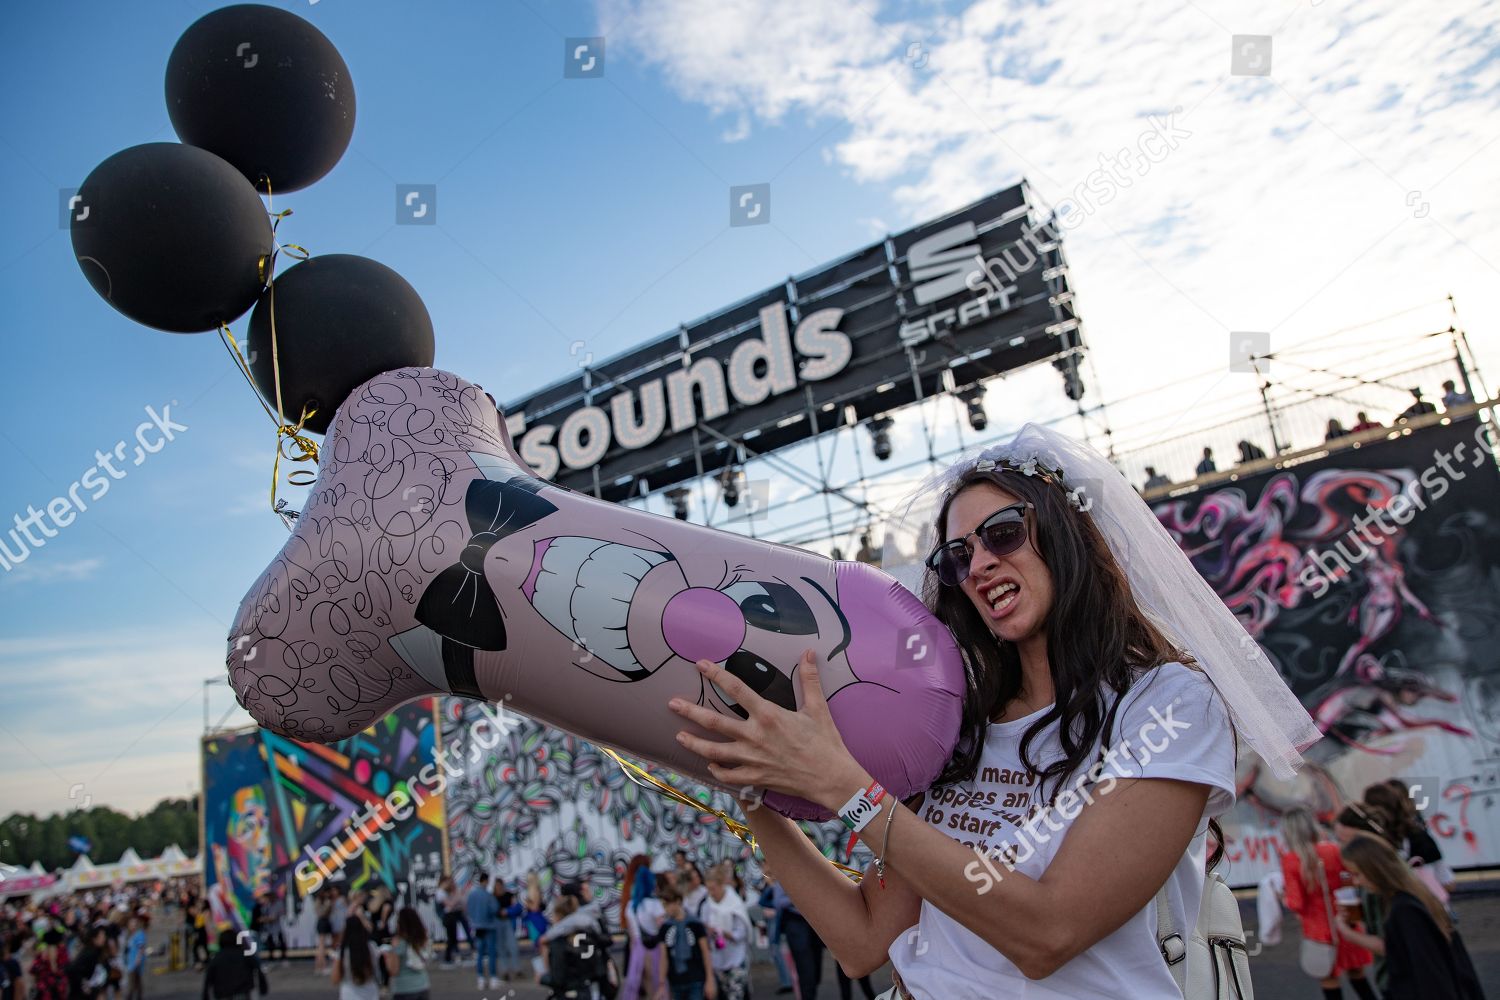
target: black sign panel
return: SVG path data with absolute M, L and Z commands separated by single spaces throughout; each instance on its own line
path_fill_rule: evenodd
M 1080 344 L 1057 233 L 1042 222 L 1022 183 L 755 295 L 504 408 L 521 454 L 541 475 L 573 489 L 616 500 L 713 472 L 733 460 L 739 447 L 763 454 L 837 427 L 851 415 L 859 421 L 882 415 L 942 391 L 945 371 L 959 387 L 1064 353 Z

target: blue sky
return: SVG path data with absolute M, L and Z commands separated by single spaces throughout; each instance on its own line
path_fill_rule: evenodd
M 582 356 L 608 356 L 903 227 L 1026 177 L 1052 202 L 1080 186 L 1101 156 L 1132 145 L 1172 113 L 1191 134 L 1171 156 L 1122 188 L 1069 238 L 1077 291 L 1107 396 L 1181 380 L 1136 418 L 1172 418 L 1254 392 L 1253 380 L 1222 374 L 1230 330 L 1269 330 L 1279 346 L 1414 306 L 1422 311 L 1380 328 L 1387 337 L 1447 324 L 1446 294 L 1454 292 L 1481 357 L 1500 375 L 1500 257 L 1493 172 L 1500 126 L 1495 3 L 1445 5 L 1441 19 L 1394 3 L 1152 4 L 1130 14 L 1112 4 L 735 2 L 707 6 L 676 0 L 401 4 L 380 0 L 277 3 L 313 21 L 340 49 L 356 82 L 358 117 L 351 149 L 325 179 L 276 203 L 294 209 L 280 235 L 317 253 L 362 253 L 395 268 L 421 293 L 437 329 L 437 364 L 482 384 L 504 402 L 571 373 Z M 165 61 L 179 33 L 215 4 L 194 1 L 20 6 L 7 18 L 0 173 L 14 208 L 0 242 L 0 291 L 10 383 L 0 408 L 0 519 L 55 498 L 156 408 L 187 427 L 0 583 L 0 803 L 49 813 L 87 799 L 135 809 L 196 787 L 203 680 L 222 673 L 224 637 L 238 600 L 286 537 L 264 506 L 274 437 L 215 336 L 167 334 L 139 327 L 107 307 L 82 279 L 59 221 L 58 195 L 118 148 L 173 138 L 161 92 Z M 991 405 L 997 427 L 1060 411 L 1054 384 L 1019 381 Z M 728 186 L 771 182 L 773 226 L 727 227 Z M 438 226 L 395 226 L 395 184 L 437 183 Z M 563 79 L 564 37 L 606 36 L 605 79 Z M 1230 74 L 1232 35 L 1271 35 L 1275 61 L 1269 78 Z M 233 705 L 223 687 L 211 691 L 212 722 Z

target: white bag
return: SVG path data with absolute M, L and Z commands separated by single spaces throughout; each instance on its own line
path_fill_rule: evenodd
M 1158 944 L 1184 1000 L 1254 1000 L 1245 937 L 1238 904 L 1226 882 L 1217 873 L 1209 873 L 1205 879 L 1197 924 L 1187 939 L 1174 923 L 1165 885 L 1155 898 Z

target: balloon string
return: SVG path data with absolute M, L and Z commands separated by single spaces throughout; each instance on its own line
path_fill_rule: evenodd
M 281 459 L 294 463 L 319 462 L 319 447 L 304 432 L 307 421 L 316 414 L 317 409 L 305 403 L 295 425 L 287 421 L 282 399 L 279 359 L 279 346 L 275 318 L 274 266 L 277 256 L 284 250 L 292 257 L 304 260 L 311 255 L 303 246 L 291 243 L 276 243 L 274 238 L 281 221 L 293 213 L 290 208 L 277 212 L 273 211 L 273 194 L 270 180 L 264 176 L 269 212 L 273 220 L 273 252 L 257 261 L 259 276 L 268 293 L 268 306 L 270 318 L 273 380 L 276 411 L 272 412 L 255 386 L 253 375 L 236 339 L 226 323 L 220 322 L 221 339 L 232 355 L 260 405 L 276 427 L 277 437 L 270 492 L 271 508 L 290 530 L 297 514 L 288 508 L 287 501 L 277 497 Z M 315 472 L 304 469 L 289 472 L 288 481 L 290 485 L 305 486 L 315 481 Z
M 608 747 L 598 746 L 601 751 L 616 762 L 628 779 L 639 785 L 656 790 L 668 798 L 698 811 L 715 817 L 736 837 L 742 841 L 754 851 L 759 849 L 754 836 L 748 827 L 723 811 L 712 807 L 689 796 Z M 829 859 L 831 864 L 845 874 L 859 882 L 862 878 L 862 871 Z

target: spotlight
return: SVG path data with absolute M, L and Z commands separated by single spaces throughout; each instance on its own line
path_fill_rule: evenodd
M 1079 366 L 1079 356 L 1076 352 L 1052 361 L 1053 365 L 1063 376 L 1065 394 L 1070 400 L 1077 401 L 1081 400 L 1085 393 L 1085 388 L 1080 375 Z
M 891 457 L 892 449 L 889 432 L 893 424 L 893 419 L 885 416 L 879 416 L 868 421 L 867 426 L 872 438 L 873 453 L 877 460 L 886 461 Z
M 968 410 L 968 421 L 972 429 L 977 432 L 982 432 L 987 428 L 988 419 L 983 404 L 986 389 L 982 386 L 976 385 L 964 392 L 960 397 Z
M 740 469 L 732 464 L 726 466 L 721 472 L 718 477 L 725 506 L 731 508 L 737 506 L 741 496 L 741 486 L 743 475 Z
M 677 487 L 665 492 L 665 497 L 672 507 L 673 515 L 679 520 L 687 521 L 689 514 L 689 504 L 690 490 L 686 487 Z

